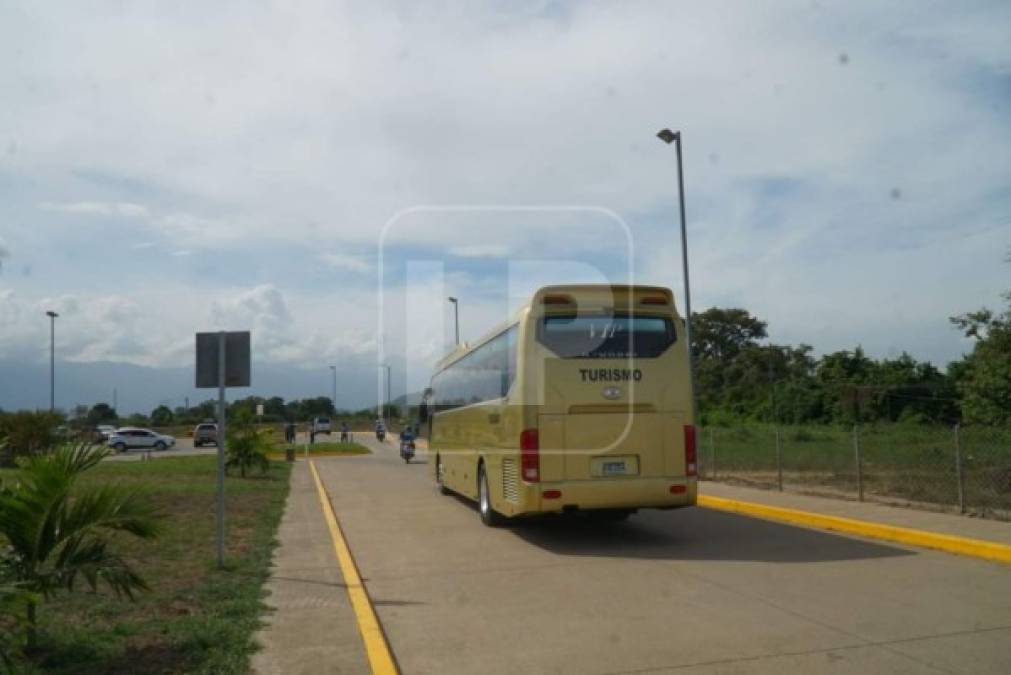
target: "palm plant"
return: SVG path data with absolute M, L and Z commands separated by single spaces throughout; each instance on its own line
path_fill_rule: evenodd
M 241 411 L 235 415 L 227 432 L 227 452 L 226 469 L 239 468 L 241 478 L 245 478 L 247 470 L 254 467 L 259 469 L 262 474 L 269 469 L 269 460 L 266 454 L 272 447 L 272 443 L 268 437 L 268 433 L 255 428 L 251 415 L 246 411 Z
M 25 602 L 28 647 L 34 647 L 36 640 L 36 610 L 39 602 L 62 590 L 73 591 L 77 581 L 82 578 L 93 591 L 101 581 L 118 595 L 133 598 L 134 591 L 148 588 L 147 584 L 110 545 L 109 534 L 124 532 L 143 539 L 153 538 L 158 532 L 158 517 L 150 503 L 137 491 L 114 485 L 90 485 L 74 489 L 81 474 L 97 465 L 108 454 L 104 448 L 81 444 L 61 447 L 48 454 L 29 457 L 24 461 L 15 480 L 0 483 L 0 531 L 6 543 L 0 568 L 1 580 L 27 593 Z

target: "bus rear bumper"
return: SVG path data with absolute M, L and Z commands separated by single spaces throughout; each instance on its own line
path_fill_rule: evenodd
M 663 477 L 657 478 L 546 482 L 535 484 L 524 484 L 522 492 L 524 497 L 515 515 L 526 512 L 558 512 L 574 510 L 655 508 L 673 508 L 695 506 L 697 498 L 697 479 L 682 477 Z

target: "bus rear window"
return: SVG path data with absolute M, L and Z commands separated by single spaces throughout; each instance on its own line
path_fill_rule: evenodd
M 645 358 L 656 357 L 663 353 L 676 339 L 673 321 L 668 317 L 622 315 L 590 316 L 568 315 L 545 316 L 538 324 L 538 340 L 554 353 L 563 358 Z

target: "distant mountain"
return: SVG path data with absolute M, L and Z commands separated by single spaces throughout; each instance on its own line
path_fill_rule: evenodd
M 396 406 L 401 407 L 405 405 L 408 401 L 410 406 L 415 406 L 419 404 L 422 398 L 423 391 L 416 391 L 418 392 L 413 392 L 394 398 L 391 403 Z
M 184 405 L 187 396 L 191 405 L 217 397 L 217 389 L 195 389 L 193 367 L 175 368 L 154 368 L 121 363 L 101 362 L 88 363 L 56 362 L 56 407 L 69 411 L 77 404 L 92 405 L 99 402 L 112 403 L 115 389 L 120 414 L 145 413 L 162 404 L 173 408 Z M 253 387 L 227 390 L 229 400 L 255 395 L 264 396 L 280 396 L 288 400 L 309 397 L 333 395 L 332 374 L 326 365 L 312 370 L 268 364 L 253 363 Z M 49 365 L 0 360 L 0 410 L 47 409 L 49 405 Z M 337 408 L 358 409 L 374 405 L 377 397 L 377 379 L 375 365 L 356 363 L 338 371 Z M 392 383 L 395 392 L 398 383 Z

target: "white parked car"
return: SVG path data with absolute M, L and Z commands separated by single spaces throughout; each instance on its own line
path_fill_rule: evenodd
M 332 427 L 330 417 L 316 417 L 313 421 L 312 429 L 316 434 L 322 433 L 330 435 Z
M 133 448 L 148 448 L 158 450 L 164 450 L 175 445 L 175 438 L 145 429 L 139 428 L 124 427 L 117 430 L 108 438 L 107 445 L 121 452 Z

